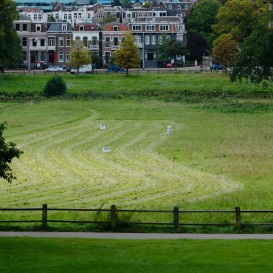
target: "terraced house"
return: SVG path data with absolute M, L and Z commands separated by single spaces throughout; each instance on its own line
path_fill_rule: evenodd
M 24 59 L 24 63 L 29 69 L 38 68 L 43 68 L 51 65 L 66 66 L 69 61 L 71 46 L 74 40 L 78 39 L 82 41 L 85 48 L 92 52 L 101 56 L 103 65 L 107 65 L 111 59 L 116 49 L 120 47 L 120 44 L 126 32 L 130 31 L 135 37 L 135 41 L 139 48 L 139 53 L 142 59 L 143 68 L 150 67 L 157 67 L 157 46 L 163 34 L 184 41 L 186 32 L 184 25 L 183 18 L 191 6 L 195 1 L 190 0 L 186 1 L 177 1 L 175 2 L 154 0 L 151 8 L 143 8 L 141 3 L 132 4 L 130 8 L 123 8 L 120 6 L 105 6 L 99 3 L 91 5 L 71 5 L 59 3 L 53 5 L 51 11 L 44 10 L 36 6 L 34 7 L 18 6 L 20 16 L 18 20 L 14 22 L 14 26 L 21 41 Z M 110 17 L 112 23 L 107 22 Z

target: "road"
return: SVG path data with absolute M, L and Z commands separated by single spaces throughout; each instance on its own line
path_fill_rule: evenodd
M 21 237 L 44 238 L 81 238 L 104 239 L 109 239 L 144 240 L 169 240 L 180 239 L 203 240 L 207 240 L 211 239 L 224 240 L 273 240 L 273 234 L 200 234 L 178 233 L 174 234 L 168 233 L 109 233 L 87 232 L 13 232 L 15 231 L 1 232 L 0 230 L 0 237 Z

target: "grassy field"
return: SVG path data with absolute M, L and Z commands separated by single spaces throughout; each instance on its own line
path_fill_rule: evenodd
M 232 209 L 236 206 L 246 209 L 272 209 L 273 203 L 271 196 L 272 189 L 273 143 L 273 104 L 271 99 L 255 98 L 246 99 L 222 98 L 205 98 L 201 101 L 187 100 L 176 102 L 168 102 L 161 99 L 136 97 L 131 99 L 125 98 L 114 100 L 31 100 L 24 103 L 0 103 L 0 122 L 6 121 L 8 129 L 5 133 L 6 140 L 15 142 L 24 152 L 20 160 L 14 160 L 12 167 L 18 179 L 10 185 L 2 180 L 0 184 L 0 207 L 40 207 L 44 202 L 51 206 L 81 208 L 105 207 L 109 208 L 111 204 L 115 204 L 120 208 L 172 209 L 174 205 L 185 209 Z M 227 84 L 229 79 L 217 73 L 214 82 L 215 87 L 223 81 Z M 79 79 L 68 75 L 72 79 L 87 84 L 89 78 L 102 75 L 83 76 Z M 172 124 L 172 134 L 167 136 L 166 127 L 168 123 Z M 125 88 L 118 75 L 113 75 L 113 79 L 119 78 L 120 89 Z M 111 153 L 102 153 L 103 147 L 110 147 Z M 270 215 L 262 215 L 262 221 L 269 221 Z M 0 80 L 0 85 L 5 86 L 7 92 L 11 88 Z M 105 130 L 99 130 L 100 123 L 107 125 Z M 178 77 L 193 77 L 197 75 L 176 75 Z M 199 81 L 212 75 L 200 75 Z M 147 83 L 145 75 L 141 82 L 142 86 Z M 84 88 L 79 85 L 77 92 L 83 92 Z M 151 81 L 157 76 L 152 74 Z M 170 81 L 175 75 L 171 75 Z
M 200 93 L 205 92 L 229 92 L 236 93 L 272 91 L 273 87 L 271 83 L 267 89 L 262 85 L 252 84 L 245 81 L 241 83 L 233 83 L 229 81 L 229 77 L 222 73 L 218 73 L 206 73 L 202 74 L 198 73 L 188 74 L 190 73 L 172 74 L 146 74 L 140 75 L 134 74 L 126 77 L 122 74 L 109 74 L 81 75 L 77 76 L 68 74 L 62 74 L 61 76 L 67 84 L 68 92 L 72 94 L 76 94 L 85 92 L 114 93 L 132 93 L 140 91 L 162 91 L 166 92 L 183 90 Z M 38 74 L 36 75 L 0 75 L 0 92 L 5 92 L 12 94 L 19 92 L 23 92 L 35 94 L 41 93 L 48 79 L 54 75 L 48 75 Z
M 272 252 L 272 241 L 261 241 L 253 240 L 249 241 L 189 240 L 165 240 L 161 241 L 151 240 L 131 241 L 133 240 L 110 240 L 64 239 L 4 238 L 0 238 L 0 255 L 1 273 L 8 273 L 12 272 L 21 273 L 29 272 L 52 273 L 92 272 L 115 273 L 124 272 L 128 273 L 149 272 L 166 273 L 164 272 L 175 273 L 181 272 L 196 273 L 238 273 L 246 272 L 251 273 L 268 273 L 273 272 L 273 263 L 271 258 Z

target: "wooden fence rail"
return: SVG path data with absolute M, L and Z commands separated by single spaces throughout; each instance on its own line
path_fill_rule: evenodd
M 43 204 L 41 208 L 0 208 L 0 223 L 39 223 L 46 228 L 49 223 L 66 223 L 89 224 L 109 224 L 112 230 L 115 230 L 118 224 L 143 225 L 152 225 L 173 226 L 175 230 L 181 226 L 230 226 L 241 227 L 242 225 L 253 226 L 262 225 L 269 226 L 273 226 L 273 221 L 267 222 L 242 222 L 242 214 L 272 214 L 273 219 L 273 210 L 241 210 L 239 206 L 232 210 L 181 210 L 177 207 L 174 207 L 173 210 L 149 210 L 137 209 L 133 210 L 125 209 L 117 209 L 115 205 L 112 205 L 110 209 L 87 209 L 83 208 L 79 209 L 75 208 L 50 208 L 47 204 Z M 52 219 L 48 216 L 50 211 L 62 211 L 69 212 L 73 211 L 78 212 L 84 212 L 86 213 L 91 212 L 98 213 L 105 212 L 107 216 L 105 220 L 100 220 L 92 219 L 88 220 L 62 219 Z M 183 219 L 186 215 L 199 214 L 206 214 L 233 214 L 234 221 L 228 222 L 211 223 L 199 222 L 200 223 L 192 222 L 187 222 Z M 132 215 L 136 213 L 155 214 L 158 216 L 160 214 L 166 214 L 171 216 L 172 221 L 157 221 L 159 222 L 151 221 L 132 221 L 129 219 L 123 220 L 122 217 L 118 217 L 123 213 L 129 213 Z M 39 211 L 41 214 L 41 218 L 37 220 L 29 219 L 13 220 L 5 219 L 3 212 L 22 212 L 24 211 Z M 255 216 L 250 219 L 255 220 Z

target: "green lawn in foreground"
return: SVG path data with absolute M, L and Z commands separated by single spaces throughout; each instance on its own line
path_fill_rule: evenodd
M 0 259 L 1 273 L 9 273 L 13 272 L 20 273 L 76 273 L 74 272 L 119 273 L 123 272 L 130 273 L 162 273 L 178 273 L 182 272 L 193 273 L 266 273 L 273 272 L 273 266 L 272 255 L 273 245 L 272 241 L 244 240 L 239 241 L 211 240 L 141 240 L 137 241 L 129 240 L 111 240 L 77 239 L 17 238 L 0 238 Z

